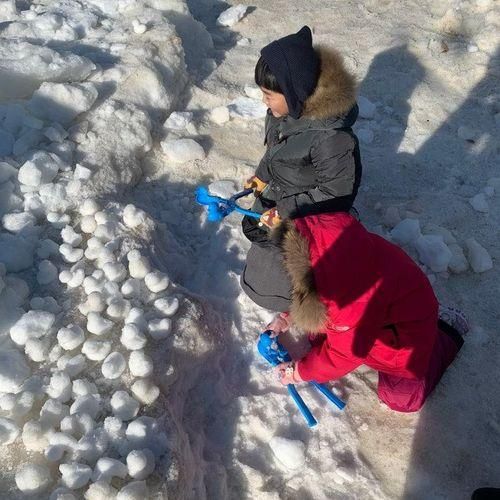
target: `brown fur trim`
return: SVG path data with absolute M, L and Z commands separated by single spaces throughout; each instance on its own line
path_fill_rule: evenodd
M 327 317 L 325 305 L 320 301 L 315 288 L 314 277 L 310 262 L 309 249 L 309 245 L 306 239 L 302 237 L 291 220 L 287 220 L 282 223 L 278 233 L 281 238 L 281 243 L 284 254 L 285 266 L 291 279 L 293 288 L 292 295 L 292 304 L 290 310 L 293 322 L 300 328 L 308 332 L 319 332 L 326 323 Z
M 321 65 L 320 74 L 316 88 L 312 95 L 306 100 L 302 116 L 311 119 L 324 119 L 333 116 L 343 116 L 351 109 L 356 100 L 356 84 L 355 77 L 348 72 L 344 65 L 343 58 L 335 49 L 319 46 L 315 49 L 320 57 Z

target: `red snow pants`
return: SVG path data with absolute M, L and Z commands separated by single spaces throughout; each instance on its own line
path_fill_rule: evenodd
M 379 372 L 378 391 L 379 399 L 385 403 L 388 407 L 396 411 L 403 412 L 414 412 L 420 410 L 428 397 L 437 385 L 445 371 L 454 359 L 463 344 L 462 338 L 449 326 L 439 321 L 439 331 L 431 357 L 427 374 L 422 379 L 410 379 Z

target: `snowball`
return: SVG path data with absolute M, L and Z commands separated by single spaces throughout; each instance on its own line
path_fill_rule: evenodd
M 71 397 L 71 387 L 72 389 L 71 381 L 69 377 L 66 373 L 62 372 L 55 372 L 51 377 L 49 385 L 46 390 L 47 393 L 50 397 L 63 403 L 68 401 Z
M 154 271 L 147 274 L 144 279 L 146 285 L 151 292 L 156 293 L 161 292 L 167 288 L 169 284 L 169 280 L 167 275 L 159 271 Z
M 489 206 L 486 198 L 485 193 L 479 193 L 469 200 L 469 202 L 474 209 L 475 210 L 484 213 L 488 213 L 489 211 Z
M 72 494 L 67 488 L 63 487 L 57 487 L 51 494 L 49 498 L 49 500 L 77 500 L 77 497 Z
M 134 19 L 132 23 L 134 32 L 137 34 L 142 34 L 146 32 L 147 30 L 147 26 L 148 25 L 142 24 L 138 21 Z
M 106 303 L 101 293 L 96 291 L 94 291 L 88 295 L 87 300 L 83 305 L 86 312 L 83 314 L 87 315 L 90 312 L 102 312 L 106 307 Z
M 37 276 L 37 280 L 40 285 L 45 285 L 50 283 L 56 279 L 58 275 L 57 267 L 48 260 L 42 260 L 39 264 Z
M 33 361 L 38 362 L 43 362 L 46 358 L 49 348 L 49 342 L 45 339 L 42 340 L 38 339 L 27 339 L 25 346 L 25 352 L 28 357 Z
M 429 234 L 442 235 L 444 242 L 448 245 L 456 243 L 456 239 L 450 231 L 444 227 L 438 226 L 432 223 L 430 223 L 425 226 L 424 230 L 425 234 Z
M 19 429 L 15 422 L 7 418 L 0 417 L 0 445 L 6 445 L 10 444 L 15 441 L 19 434 Z
M 31 213 L 27 212 L 20 213 L 13 213 L 7 214 L 2 217 L 2 224 L 5 229 L 10 232 L 15 233 L 25 232 L 33 229 L 36 224 L 36 219 Z
M 109 242 L 116 238 L 117 234 L 117 228 L 116 223 L 112 222 L 107 222 L 103 224 L 98 223 L 94 232 L 94 236 L 104 242 Z
M 94 292 L 102 292 L 103 286 L 103 282 L 104 273 L 101 274 L 103 275 L 98 278 L 94 275 L 86 277 L 83 282 L 84 291 L 88 295 Z
M 70 216 L 67 214 L 61 214 L 57 212 L 51 212 L 47 213 L 47 220 L 56 228 L 62 229 L 65 225 L 69 224 L 70 220 Z
M 110 402 L 112 411 L 114 415 L 118 418 L 123 421 L 127 421 L 133 419 L 137 414 L 139 410 L 140 406 L 138 402 L 133 398 L 125 391 L 118 391 L 113 394 Z
M 78 325 L 70 324 L 66 327 L 64 327 L 59 330 L 57 336 L 58 341 L 62 348 L 66 350 L 72 350 L 82 344 L 85 340 L 85 336 L 83 330 Z
M 78 489 L 86 485 L 90 479 L 92 474 L 91 468 L 87 465 L 79 463 L 71 463 L 69 464 L 62 464 L 59 466 L 59 470 L 62 476 L 61 481 L 65 486 L 71 489 Z
M 260 101 L 246 97 L 240 97 L 232 101 L 231 101 L 227 107 L 230 115 L 232 117 L 249 120 L 261 118 L 265 117 L 267 113 L 267 106 Z
M 147 217 L 146 213 L 142 210 L 136 207 L 132 204 L 128 204 L 124 209 L 123 214 L 123 220 L 125 225 L 129 228 L 135 228 L 139 226 L 145 222 Z
M 43 492 L 48 487 L 52 480 L 49 469 L 42 464 L 27 463 L 22 465 L 15 475 L 15 481 L 19 490 L 28 495 L 37 494 Z
M 420 261 L 427 266 L 434 272 L 445 272 L 452 257 L 452 254 L 450 250 L 444 242 L 442 235 L 426 235 L 424 236 L 420 236 L 416 241 L 415 245 L 418 252 Z
M 70 245 L 66 243 L 60 244 L 59 250 L 62 255 L 64 260 L 69 263 L 75 263 L 82 259 L 84 254 L 83 250 L 78 248 L 74 248 Z
M 94 340 L 86 340 L 82 347 L 82 353 L 89 359 L 93 361 L 100 361 L 106 358 L 111 350 L 111 342 Z
M 24 416 L 31 411 L 35 400 L 34 392 L 24 391 L 15 395 L 10 393 L 3 394 L 0 398 L 0 409 L 5 412 L 7 412 L 9 417 L 16 419 Z
M 359 109 L 359 117 L 366 119 L 371 119 L 375 116 L 376 105 L 371 102 L 370 100 L 363 96 L 359 95 L 357 98 L 357 101 Z
M 45 336 L 50 330 L 55 320 L 55 315 L 46 311 L 37 311 L 33 310 L 24 314 L 10 329 L 10 336 L 15 343 L 19 345 L 24 345 L 29 338 L 39 338 Z
M 40 423 L 43 425 L 47 425 L 56 427 L 60 424 L 61 420 L 69 414 L 69 409 L 67 405 L 65 405 L 58 401 L 53 399 L 48 399 L 41 408 L 40 413 Z
M 148 379 L 140 379 L 132 383 L 131 390 L 136 399 L 142 403 L 148 405 L 153 403 L 158 397 L 160 393 L 159 388 Z
M 210 115 L 210 117 L 211 121 L 219 125 L 221 125 L 229 121 L 230 117 L 229 109 L 225 106 L 220 106 L 211 110 Z
M 97 394 L 97 390 L 96 385 L 92 383 L 85 379 L 78 379 L 73 381 L 72 388 L 72 395 L 74 399 L 78 396 L 82 396 L 90 394 Z
M 403 245 L 415 242 L 421 235 L 420 226 L 419 220 L 415 219 L 407 219 L 409 218 L 403 220 L 392 229 L 390 233 L 391 239 L 398 244 Z
M 136 350 L 141 349 L 146 345 L 147 341 L 145 336 L 136 324 L 130 323 L 132 324 L 125 324 L 122 330 L 122 333 L 120 341 L 127 349 L 132 350 Z
M 43 151 L 35 151 L 21 167 L 18 174 L 18 181 L 22 184 L 36 188 L 42 184 L 50 183 L 56 176 L 63 163 L 56 154 Z
M 60 357 L 57 361 L 57 365 L 58 369 L 66 372 L 70 377 L 74 377 L 83 371 L 86 367 L 85 357 L 80 354 L 72 357 L 66 354 Z
M 474 238 L 468 238 L 465 243 L 467 250 L 468 258 L 473 271 L 477 273 L 481 273 L 486 271 L 492 269 L 493 265 L 491 257 L 486 249 L 479 244 Z
M 468 269 L 469 265 L 467 260 L 461 247 L 457 243 L 453 243 L 449 245 L 449 250 L 453 253 L 449 264 L 449 268 L 452 273 L 458 274 L 464 272 Z
M 42 259 L 46 259 L 52 255 L 57 255 L 59 251 L 59 245 L 52 240 L 48 239 L 44 239 L 39 242 L 39 246 L 37 252 L 38 257 Z
M 122 284 L 121 291 L 122 295 L 127 298 L 135 297 L 139 297 L 141 293 L 141 280 L 134 278 L 129 278 Z
M 107 333 L 111 330 L 114 325 L 115 324 L 111 321 L 102 317 L 99 313 L 95 312 L 89 312 L 87 319 L 87 330 L 91 333 L 98 335 L 103 335 Z
M 132 375 L 138 377 L 145 377 L 149 376 L 152 372 L 154 367 L 151 358 L 144 353 L 144 352 L 140 350 L 136 350 L 130 353 L 129 362 L 129 368 Z
M 217 19 L 217 25 L 224 26 L 228 27 L 232 26 L 240 21 L 246 14 L 248 7 L 241 4 L 239 4 L 234 6 L 227 9 L 221 13 Z
M 90 83 L 61 83 L 43 82 L 39 88 L 34 92 L 31 99 L 28 103 L 29 110 L 36 116 L 45 119 L 66 124 L 72 121 L 75 117 L 91 108 L 98 96 L 98 93 L 94 85 Z M 50 107 L 46 104 L 50 101 Z
M 61 236 L 64 242 L 74 247 L 79 245 L 80 244 L 82 240 L 82 236 L 76 232 L 72 226 L 66 225 L 61 231 Z
M 148 259 L 143 256 L 139 256 L 141 257 L 129 260 L 129 269 L 130 275 L 134 278 L 139 279 L 143 279 L 146 275 L 150 273 L 150 265 Z
M 114 477 L 118 477 L 124 479 L 127 475 L 128 471 L 127 466 L 118 460 L 111 458 L 105 457 L 99 459 L 96 464 L 92 478 L 93 481 L 110 481 Z
M 138 308 L 132 308 L 126 318 L 125 321 L 126 324 L 134 323 L 138 326 L 143 330 L 147 328 L 147 323 L 144 317 L 144 312 L 142 309 Z
M 108 299 L 108 306 L 106 311 L 108 316 L 114 319 L 124 319 L 128 314 L 130 310 L 131 306 L 129 301 L 122 298 L 123 297 L 116 296 Z M 118 293 L 118 290 L 115 292 Z
M 46 458 L 51 462 L 58 462 L 62 460 L 65 453 L 69 454 L 69 457 L 72 457 L 74 452 L 77 447 L 77 442 L 75 438 L 63 432 L 56 432 L 51 434 L 49 438 L 49 446 L 46 448 L 44 453 Z
M 141 450 L 133 450 L 128 454 L 126 459 L 128 471 L 129 474 L 133 479 L 140 480 L 146 479 L 154 470 L 155 466 L 155 458 L 153 453 L 148 449 Z
M 42 133 L 53 142 L 57 142 L 59 143 L 63 142 L 68 135 L 67 131 L 58 123 L 53 123 L 52 125 L 46 128 Z
M 179 300 L 175 297 L 164 297 L 166 298 L 161 298 L 154 301 L 154 306 L 159 312 L 163 313 L 166 317 L 171 317 L 175 315 L 179 307 Z
M 269 444 L 273 453 L 280 464 L 284 465 L 288 470 L 295 470 L 301 468 L 305 463 L 305 445 L 301 441 L 288 439 L 275 436 L 270 440 Z
M 0 161 L 0 184 L 1 184 L 16 176 L 18 174 L 18 170 L 14 167 L 8 163 L 3 161 Z
M 103 224 L 115 222 L 115 217 L 108 211 L 104 210 L 100 210 L 94 214 L 95 221 L 99 224 Z
M 87 490 L 84 495 L 85 500 L 110 500 L 115 499 L 117 494 L 117 490 L 107 483 L 103 481 L 98 481 L 91 484 Z
M 83 233 L 90 234 L 94 232 L 97 226 L 97 224 L 93 215 L 87 215 L 82 217 L 80 221 L 80 228 Z
M 173 130 L 184 130 L 192 122 L 193 118 L 193 112 L 173 112 L 165 122 L 163 127 Z
M 101 209 L 100 208 L 98 204 L 95 200 L 91 199 L 86 199 L 82 204 L 80 208 L 80 214 L 83 216 L 92 216 L 97 212 Z
M 121 282 L 126 278 L 127 274 L 127 270 L 124 265 L 114 262 L 109 262 L 105 264 L 102 268 L 104 272 L 107 279 L 114 282 Z
M 166 338 L 170 335 L 171 329 L 171 320 L 168 318 L 161 319 L 151 320 L 148 324 L 148 330 L 151 337 L 156 340 L 160 340 Z
M 178 163 L 183 163 L 195 160 L 203 160 L 206 156 L 202 146 L 192 139 L 178 139 L 174 140 L 168 140 L 161 142 L 161 148 L 169 160 Z
M 374 137 L 374 133 L 371 129 L 367 128 L 361 128 L 356 131 L 356 134 L 361 142 L 367 144 L 371 144 L 373 141 Z
M 107 356 L 103 363 L 101 368 L 103 376 L 108 379 L 114 379 L 118 378 L 122 374 L 126 367 L 126 361 L 122 354 L 117 352 L 113 352 Z
M 70 413 L 71 415 L 75 414 L 80 415 L 84 414 L 88 414 L 91 418 L 95 420 L 100 410 L 100 401 L 94 394 L 88 394 L 83 396 L 78 396 L 74 401 L 70 408 Z
M 34 421 L 27 421 L 23 428 L 22 435 L 22 440 L 24 445 L 27 450 L 39 452 L 43 452 L 48 445 L 48 436 L 47 430 L 51 428 L 40 422 Z
M 141 416 L 130 422 L 126 430 L 126 437 L 128 441 L 133 447 L 132 449 L 139 449 L 148 448 L 157 456 L 162 455 L 167 449 L 167 441 L 165 433 L 161 431 L 161 427 L 153 417 Z
M 117 447 L 121 445 L 125 440 L 125 424 L 121 420 L 116 417 L 106 417 L 104 421 L 104 428 L 108 437 L 112 444 Z

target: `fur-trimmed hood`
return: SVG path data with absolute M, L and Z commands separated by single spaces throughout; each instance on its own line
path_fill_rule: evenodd
M 356 102 L 356 84 L 355 77 L 349 73 L 345 67 L 343 59 L 339 52 L 334 49 L 323 46 L 314 47 L 320 59 L 320 73 L 316 87 L 313 93 L 305 102 L 302 117 L 310 119 L 317 119 L 321 120 L 327 118 L 344 116 L 352 109 Z

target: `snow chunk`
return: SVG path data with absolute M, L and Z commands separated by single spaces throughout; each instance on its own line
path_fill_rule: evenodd
M 146 32 L 147 30 L 147 25 L 141 23 L 136 19 L 135 18 L 132 22 L 133 28 L 135 33 L 138 34 L 142 34 Z
M 290 470 L 295 470 L 301 468 L 305 462 L 305 445 L 301 441 L 288 439 L 275 436 L 270 440 L 269 444 L 278 462 Z
M 57 367 L 61 370 L 67 372 L 70 377 L 74 377 L 83 371 L 86 367 L 85 357 L 80 354 L 72 357 L 67 354 L 60 357 L 57 361 Z
M 94 394 L 88 394 L 83 396 L 78 396 L 74 401 L 70 408 L 70 414 L 72 415 L 76 414 L 79 415 L 88 414 L 91 418 L 95 420 L 100 410 L 100 401 Z
M 142 350 L 136 350 L 131 353 L 129 359 L 129 368 L 132 375 L 138 377 L 146 377 L 150 375 L 153 371 L 154 366 L 152 361 L 150 357 L 145 354 Z
M 121 342 L 127 349 L 132 350 L 136 350 L 141 349 L 146 345 L 147 341 L 145 336 L 136 324 L 133 323 L 129 324 L 125 324 L 122 330 Z
M 111 330 L 114 325 L 114 323 L 110 320 L 103 318 L 99 313 L 95 312 L 89 312 L 87 319 L 87 330 L 91 333 L 98 335 L 103 335 L 107 333 Z
M 144 256 L 142 256 L 138 250 L 131 250 L 127 255 L 129 262 L 129 269 L 130 275 L 134 278 L 139 279 L 143 279 L 150 271 L 150 265 L 148 259 Z
M 114 477 L 118 477 L 124 479 L 127 475 L 128 471 L 127 466 L 118 460 L 108 457 L 104 457 L 99 459 L 96 464 L 92 478 L 93 481 L 110 481 Z
M 87 465 L 79 463 L 71 463 L 69 464 L 61 464 L 59 467 L 62 476 L 61 480 L 63 484 L 67 487 L 71 489 L 78 489 L 86 485 L 90 479 L 92 474 L 91 468 Z
M 118 378 L 122 374 L 125 369 L 127 364 L 125 359 L 121 353 L 117 352 L 113 352 L 107 356 L 103 363 L 101 368 L 103 376 L 108 379 L 114 379 Z
M 69 409 L 67 405 L 65 405 L 58 401 L 53 399 L 48 399 L 41 408 L 40 413 L 40 422 L 42 425 L 46 425 L 55 427 L 60 425 L 61 420 L 69 414 Z
M 455 243 L 449 244 L 449 248 L 452 253 L 452 257 L 449 264 L 449 268 L 452 273 L 458 274 L 464 272 L 468 269 L 469 265 L 467 260 L 461 247 Z
M 100 206 L 99 205 L 95 200 L 91 199 L 86 199 L 83 203 L 80 208 L 80 214 L 83 216 L 93 215 L 100 210 Z
M 220 106 L 211 110 L 210 115 L 210 117 L 211 121 L 219 125 L 221 125 L 229 121 L 230 119 L 230 114 L 228 108 L 225 106 Z
M 19 490 L 28 495 L 40 493 L 44 491 L 48 487 L 52 480 L 49 469 L 42 464 L 27 463 L 22 465 L 20 469 L 16 472 L 15 477 L 16 484 Z
M 127 421 L 133 419 L 137 414 L 139 410 L 140 406 L 138 402 L 133 398 L 125 391 L 118 391 L 113 394 L 110 402 L 111 408 L 114 415 L 118 418 L 123 421 Z
M 49 498 L 49 500 L 77 500 L 76 496 L 72 494 L 70 490 L 64 487 L 57 487 L 51 494 Z
M 147 216 L 144 211 L 136 207 L 132 203 L 125 206 L 123 213 L 123 220 L 125 225 L 129 228 L 135 228 L 142 224 L 146 221 Z
M 403 245 L 415 242 L 421 235 L 420 224 L 417 219 L 410 219 L 408 218 L 403 220 L 393 228 L 390 232 L 391 239 L 398 244 Z
M 246 97 L 239 97 L 229 103 L 228 108 L 231 117 L 234 117 L 248 120 L 262 118 L 266 116 L 267 112 L 267 107 L 260 101 Z
M 8 272 L 18 272 L 31 267 L 33 264 L 33 254 L 34 250 L 33 245 L 31 242 L 24 238 L 7 233 L 0 233 L 0 262 L 4 264 Z
M 147 274 L 144 279 L 146 285 L 150 291 L 154 293 L 158 293 L 163 291 L 167 288 L 169 284 L 169 280 L 167 275 L 159 271 L 154 271 Z
M 27 212 L 23 212 L 19 213 L 13 213 L 7 214 L 2 217 L 2 224 L 6 230 L 13 233 L 17 233 L 24 232 L 33 228 L 36 224 L 36 219 L 31 213 Z
M 22 316 L 10 329 L 10 336 L 15 343 L 19 345 L 24 345 L 28 339 L 42 337 L 49 332 L 55 320 L 55 315 L 45 311 L 36 311 L 32 310 Z
M 43 452 L 48 445 L 47 430 L 51 428 L 40 422 L 34 421 L 29 421 L 23 426 L 22 439 L 23 443 L 27 450 L 39 452 Z
M 450 262 L 452 257 L 452 253 L 446 244 L 445 244 L 441 235 L 426 235 L 424 236 L 420 236 L 416 241 L 415 245 L 418 252 L 420 261 L 429 267 L 434 272 L 442 272 L 446 271 Z
M 156 340 L 160 340 L 166 338 L 170 335 L 171 329 L 171 320 L 168 318 L 161 319 L 151 320 L 148 324 L 148 330 L 151 337 Z
M 93 361 L 101 361 L 107 357 L 111 350 L 111 342 L 105 341 L 92 340 L 88 340 L 83 343 L 82 349 L 82 353 L 89 359 Z
M 61 328 L 58 332 L 57 337 L 59 344 L 63 349 L 68 350 L 72 350 L 82 344 L 85 340 L 85 336 L 83 330 L 78 325 L 70 324 L 66 327 Z
M 173 112 L 165 122 L 163 127 L 173 130 L 184 130 L 192 122 L 193 118 L 193 112 Z
M 52 282 L 57 278 L 58 272 L 57 267 L 48 260 L 43 260 L 39 263 L 37 276 L 37 280 L 40 285 L 44 285 L 48 284 Z
M 148 379 L 140 379 L 132 384 L 131 388 L 133 395 L 142 403 L 148 405 L 153 403 L 158 397 L 160 393 L 159 388 Z
M 126 277 L 128 273 L 126 268 L 122 264 L 113 262 L 109 262 L 104 265 L 102 269 L 104 272 L 107 279 L 114 282 L 119 282 L 123 281 Z
M 487 250 L 483 247 L 473 238 L 468 238 L 465 243 L 467 249 L 469 262 L 474 272 L 481 273 L 486 271 L 492 269 L 493 265 L 492 259 Z
M 145 479 L 154 471 L 155 465 L 155 458 L 153 453 L 148 449 L 144 449 L 142 450 L 132 450 L 127 456 L 126 461 L 129 475 L 136 480 L 141 480 Z
M 93 215 L 87 215 L 82 217 L 80 221 L 80 228 L 83 233 L 90 234 L 94 232 L 97 226 L 97 223 Z
M 177 297 L 164 297 L 154 301 L 154 307 L 166 316 L 171 317 L 175 315 L 179 307 L 179 301 Z
M 36 362 L 42 362 L 45 360 L 48 353 L 49 346 L 48 339 L 38 340 L 40 339 L 28 339 L 25 345 L 25 352 L 28 357 L 32 360 Z
M 83 249 L 77 248 L 73 248 L 70 244 L 64 243 L 59 246 L 59 251 L 63 257 L 64 260 L 69 263 L 75 263 L 82 259 L 84 254 Z
M 6 418 L 0 416 L 0 445 L 6 445 L 10 444 L 15 441 L 19 434 L 19 428 L 13 420 Z
M 177 139 L 173 140 L 168 140 L 161 142 L 161 148 L 169 160 L 178 163 L 184 163 L 196 160 L 203 160 L 206 156 L 203 147 L 192 139 Z
M 78 246 L 82 241 L 82 236 L 76 232 L 72 226 L 66 225 L 61 231 L 61 236 L 64 242 L 74 247 Z
M 370 100 L 363 96 L 359 95 L 357 101 L 359 108 L 359 117 L 366 119 L 371 119 L 375 116 L 376 105 L 371 102 Z
M 484 213 L 488 213 L 489 211 L 489 206 L 486 197 L 485 193 L 479 193 L 469 200 L 469 202 L 474 209 L 475 210 Z
M 117 490 L 107 483 L 103 481 L 98 481 L 91 484 L 87 490 L 84 495 L 85 500 L 110 500 L 115 499 L 117 494 Z
M 67 373 L 61 372 L 56 372 L 51 376 L 50 383 L 46 390 L 47 393 L 50 397 L 63 403 L 68 401 L 72 395 L 71 391 L 72 387 L 71 381 Z
M 56 154 L 43 151 L 35 151 L 21 167 L 18 174 L 18 179 L 21 184 L 35 188 L 43 184 L 51 182 L 56 176 L 62 166 L 62 162 Z
M 141 416 L 129 423 L 126 432 L 127 441 L 132 445 L 132 449 L 141 449 L 148 448 L 157 456 L 164 454 L 167 449 L 167 441 L 165 433 L 161 431 L 161 427 L 153 417 Z
M 28 391 L 24 391 L 18 394 L 5 393 L 0 398 L 0 409 L 5 412 L 7 412 L 9 417 L 17 419 L 26 415 L 32 409 L 35 399 L 34 393 Z
M 90 83 L 58 83 L 44 82 L 33 94 L 32 98 L 28 103 L 28 108 L 34 115 L 43 119 L 67 124 L 80 114 L 90 109 L 98 97 L 98 93 L 94 85 Z
M 1 161 L 0 164 L 0 184 L 1 184 L 16 176 L 18 174 L 18 170 L 7 162 Z M 1 136 L 0 138 L 0 143 L 1 141 Z
M 222 12 L 217 19 L 217 25 L 229 27 L 234 25 L 240 21 L 246 14 L 248 7 L 242 4 L 238 4 Z
M 116 291 L 115 296 L 108 299 L 108 306 L 106 311 L 108 316 L 116 320 L 123 319 L 127 316 L 130 310 L 131 306 L 129 301 L 124 299 L 120 296 L 116 295 L 118 293 L 118 289 Z
M 129 278 L 122 284 L 121 289 L 122 294 L 125 298 L 138 297 L 141 295 L 142 284 L 140 280 L 135 278 Z

